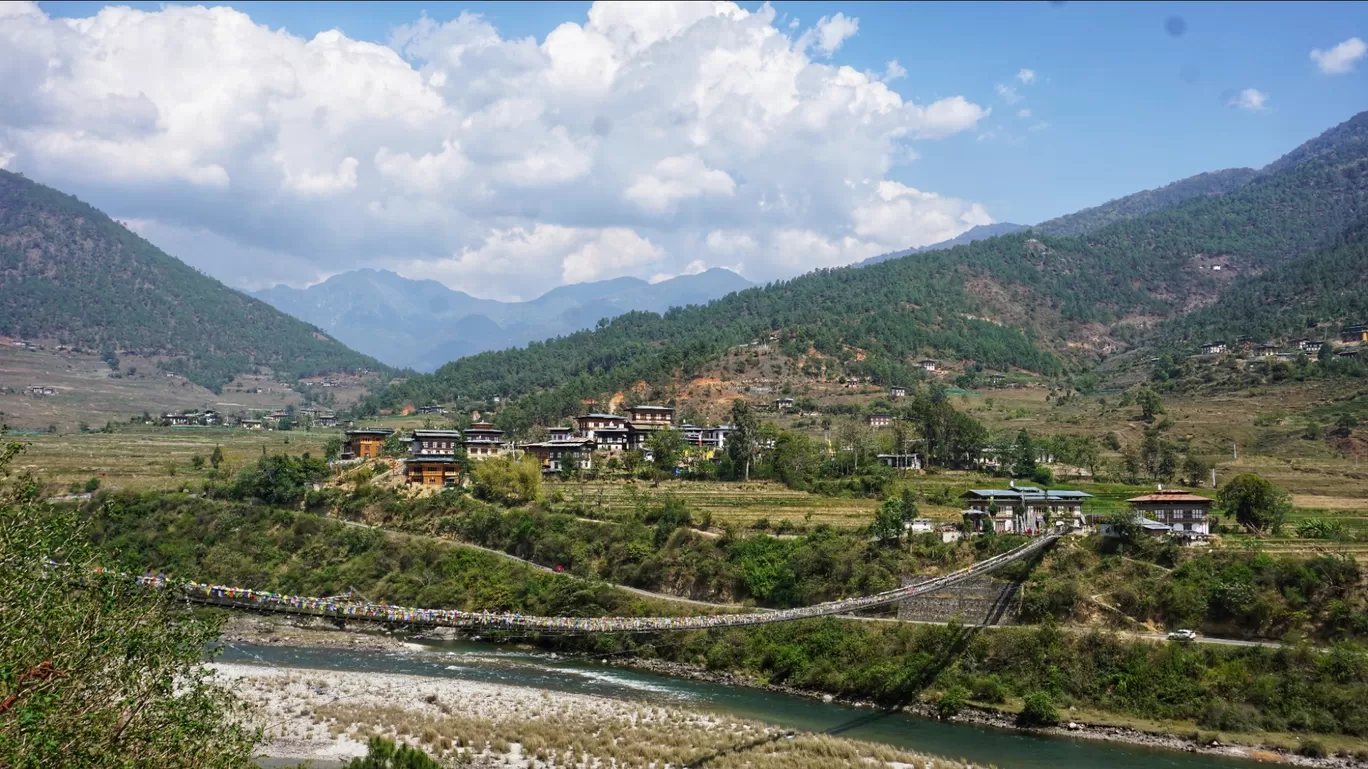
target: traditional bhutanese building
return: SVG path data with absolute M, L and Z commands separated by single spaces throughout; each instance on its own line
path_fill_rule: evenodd
M 415 456 L 454 456 L 459 448 L 463 446 L 463 434 L 456 430 L 442 430 L 420 429 L 414 431 L 411 441 L 411 453 Z
M 407 484 L 447 487 L 458 485 L 460 481 L 460 462 L 452 456 L 413 456 L 404 461 L 404 475 Z
M 481 461 L 503 454 L 504 431 L 497 429 L 489 422 L 476 422 L 463 431 L 463 443 L 468 459 L 475 461 Z
M 628 416 L 628 432 L 627 441 L 630 448 L 642 448 L 650 434 L 660 430 L 670 429 L 674 410 L 671 406 L 639 405 L 627 408 Z
M 390 429 L 376 428 L 378 429 L 353 429 L 345 432 L 345 444 L 341 455 L 341 459 L 363 459 L 376 457 L 380 455 L 383 443 L 394 431 Z
M 556 473 L 569 465 L 581 470 L 592 470 L 592 458 L 596 447 L 595 441 L 585 438 L 570 438 L 523 444 L 520 448 L 529 456 L 537 458 L 544 473 Z
M 1159 489 L 1152 493 L 1127 500 L 1137 513 L 1150 516 L 1155 520 L 1168 526 L 1174 535 L 1189 538 L 1206 537 L 1209 533 L 1209 516 L 1212 503 L 1211 499 L 1179 489 Z
M 599 449 L 612 452 L 625 450 L 628 446 L 629 430 L 626 417 L 606 413 L 592 412 L 575 418 L 578 436 L 595 441 Z
M 960 496 L 966 501 L 965 519 L 979 527 L 991 519 L 994 531 L 1019 533 L 1026 530 L 1038 530 L 1044 528 L 1048 519 L 1054 521 L 1069 519 L 1081 527 L 1084 515 L 1083 504 L 1093 496 L 1082 491 L 1044 490 L 1038 487 L 1013 485 L 1010 489 L 971 489 Z M 970 516 L 969 511 L 974 511 L 976 515 Z

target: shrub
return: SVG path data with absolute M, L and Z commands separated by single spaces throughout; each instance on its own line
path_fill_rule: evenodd
M 1023 709 L 1019 714 L 1017 720 L 1018 725 L 1029 728 L 1037 728 L 1053 726 L 1059 723 L 1058 714 L 1054 702 L 1048 693 L 1043 691 L 1035 691 L 1025 697 Z
M 955 685 L 941 695 L 936 705 L 936 710 L 939 717 L 943 719 L 952 717 L 960 712 L 968 702 L 968 693 L 963 687 Z
M 1327 754 L 1327 750 L 1321 742 L 1313 739 L 1309 739 L 1304 741 L 1297 751 L 1300 755 L 1311 758 L 1324 758 Z
M 403 744 L 396 745 L 394 742 L 373 736 L 368 743 L 368 751 L 366 756 L 353 759 L 344 765 L 344 769 L 441 769 L 442 765 L 422 751 Z
M 991 704 L 1000 704 L 1006 701 L 1006 690 L 1001 681 L 992 675 L 978 680 L 973 684 L 972 699 L 979 702 Z

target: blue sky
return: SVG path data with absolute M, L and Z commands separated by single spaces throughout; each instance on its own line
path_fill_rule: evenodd
M 917 186 L 983 202 L 996 219 L 1029 224 L 1205 171 L 1267 164 L 1296 145 L 1368 107 L 1368 81 L 1362 73 L 1334 79 L 1321 74 L 1308 54 L 1355 35 L 1368 38 L 1368 3 L 965 3 L 773 2 L 780 15 L 811 21 L 840 12 L 860 19 L 859 33 L 842 49 L 836 60 L 860 69 L 880 70 L 892 58 L 916 77 L 893 82 L 893 88 L 906 97 L 931 99 L 960 93 L 995 110 L 989 122 L 1020 141 L 978 141 L 975 136 L 953 137 L 953 147 L 926 156 L 894 177 Z M 385 43 L 394 27 L 424 15 L 443 22 L 465 11 L 482 14 L 508 37 L 534 36 L 539 40 L 562 22 L 583 20 L 590 2 L 479 3 L 443 2 L 338 3 L 238 2 L 222 4 L 247 12 L 254 20 L 308 37 L 336 27 L 354 38 Z M 1238 91 L 1252 87 L 1270 96 L 1267 110 L 1253 114 L 1226 106 Z M 71 2 L 48 7 L 53 16 L 88 16 L 105 3 Z M 998 82 L 1016 86 L 1024 101 L 1009 106 L 994 92 Z M 1023 67 L 1035 70 L 1039 79 L 1033 87 L 1023 88 L 1012 76 Z M 1182 19 L 1183 33 L 1175 37 L 1165 29 L 1170 18 Z M 1030 108 L 1034 123 L 1015 118 L 1021 108 Z M 120 3 L 155 11 L 162 3 Z M 1028 127 L 1043 120 L 1050 127 L 1033 133 Z M 739 3 L 754 10 L 762 3 Z
M 239 216 L 237 229 L 180 209 L 180 192 L 165 202 L 179 213 L 160 215 L 151 202 L 120 212 L 170 251 L 202 250 L 199 266 L 240 286 L 275 280 L 264 273 L 249 279 L 224 265 L 272 263 L 286 282 L 307 283 L 349 266 L 381 266 L 503 299 L 524 296 L 560 283 L 633 274 L 650 277 L 725 265 L 760 280 L 852 260 L 884 245 L 902 247 L 989 219 L 1029 224 L 1201 172 L 1239 166 L 1260 166 L 1368 106 L 1368 59 L 1353 56 L 1368 36 L 1368 3 L 804 3 L 774 2 L 771 25 L 811 61 L 794 82 L 836 78 L 839 65 L 875 75 L 861 102 L 888 88 L 909 105 L 954 107 L 962 117 L 929 129 L 926 115 L 868 131 L 828 124 L 815 139 L 801 125 L 782 135 L 804 161 L 827 165 L 787 179 L 764 179 L 765 167 L 735 162 L 710 142 L 662 157 L 643 154 L 619 181 L 640 210 L 608 222 L 584 210 L 599 198 L 558 201 L 546 193 L 512 195 L 524 209 L 493 205 L 475 215 L 476 202 L 451 203 L 444 187 L 434 198 L 469 221 L 425 221 L 410 226 L 385 257 L 354 254 L 331 265 L 293 245 L 291 234 L 270 223 L 244 235 L 241 221 L 271 218 L 263 211 Z M 455 68 L 441 69 L 469 32 L 441 26 L 466 12 L 479 14 L 501 39 L 495 69 L 519 57 L 515 40 L 531 36 L 539 46 L 564 22 L 588 27 L 589 3 L 238 3 L 226 4 L 264 29 L 288 31 L 300 44 L 334 28 L 350 40 L 390 45 L 397 29 L 424 16 L 436 23 L 404 51 L 414 70 L 429 78 L 439 72 L 446 106 L 454 113 L 488 104 L 488 92 L 452 94 L 452 77 L 482 81 L 468 58 Z M 341 149 L 284 182 L 312 195 L 347 181 L 344 157 L 354 158 L 351 187 L 367 193 L 372 214 L 386 206 L 378 188 L 366 189 L 368 164 L 396 155 L 397 139 Z M 41 172 L 101 205 L 132 198 L 116 178 L 88 179 L 17 145 L 9 167 Z M 155 96 L 134 62 L 118 75 L 124 97 L 144 89 L 164 124 L 181 95 Z M 430 133 L 403 157 L 436 159 L 445 134 L 463 151 L 481 142 L 450 126 Z M 604 139 L 578 179 L 599 178 L 626 153 L 611 142 L 628 140 L 618 131 Z M 517 264 L 542 247 L 561 250 L 546 268 L 560 275 L 521 284 Z M 858 20 L 858 32 L 839 36 L 829 51 L 802 35 L 838 16 Z M 757 219 L 787 207 L 795 217 L 761 232 L 732 217 L 749 190 Z M 186 171 L 193 184 L 213 188 L 219 166 L 235 191 L 247 172 L 225 161 Z M 105 4 L 74 2 L 39 6 L 50 20 L 94 18 Z M 1310 54 L 1356 40 L 1335 72 L 1324 72 Z M 167 16 L 165 3 L 132 3 L 147 14 L 140 35 Z M 581 105 L 542 96 L 542 121 Z M 496 69 L 504 95 L 521 104 L 518 82 Z M 902 214 L 925 219 L 921 229 L 887 224 Z M 925 192 L 942 198 L 929 211 L 916 202 Z M 688 94 L 692 87 L 681 80 L 661 93 Z M 829 190 L 844 183 L 855 191 L 841 201 Z M 907 75 L 882 79 L 893 59 Z M 875 211 L 879 198 L 911 206 Z M 488 180 L 484 203 L 505 193 Z M 283 143 L 268 155 L 290 166 Z M 765 13 L 761 3 L 739 3 L 754 15 Z M 747 84 L 748 98 L 763 101 L 763 91 Z M 478 156 L 468 153 L 459 162 L 472 169 Z M 149 188 L 145 179 L 136 184 L 140 202 Z M 619 62 L 642 55 L 623 48 Z M 804 177 L 824 189 L 800 189 Z M 727 205 L 704 206 L 710 195 Z M 407 239 L 418 228 L 431 237 Z M 808 102 L 821 103 L 815 85 Z M 181 70 L 169 60 L 161 72 Z

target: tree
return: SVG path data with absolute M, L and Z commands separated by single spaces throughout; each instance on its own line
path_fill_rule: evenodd
M 253 748 L 260 735 L 242 726 L 245 710 L 202 664 L 203 650 L 218 638 L 218 618 L 186 611 L 170 592 L 147 588 L 116 572 L 95 572 L 95 567 L 116 565 L 114 556 L 92 547 L 79 514 L 40 502 L 41 485 L 28 476 L 0 487 L 0 589 L 0 761 L 0 766 L 27 769 L 55 767 L 168 769 L 189 766 L 225 769 L 251 765 Z M 0 471 L 5 471 L 21 447 L 14 443 L 0 451 Z
M 1013 444 L 1011 454 L 1011 473 L 1017 477 L 1026 478 L 1033 475 L 1036 465 L 1036 451 L 1032 441 L 1026 430 L 1022 429 L 1018 434 Z
M 211 467 L 217 469 L 223 461 L 224 457 L 221 447 L 216 445 L 210 456 L 209 460 Z
M 533 457 L 525 456 L 520 459 L 509 457 L 495 457 L 475 463 L 472 471 L 474 492 L 477 497 L 511 506 L 528 503 L 536 499 L 540 491 L 541 473 L 540 463 Z
M 1023 708 L 1019 714 L 1017 721 L 1020 726 L 1031 728 L 1055 726 L 1059 723 L 1058 712 L 1052 699 L 1046 691 L 1036 691 L 1026 695 L 1023 702 Z
M 1195 455 L 1188 454 L 1183 461 L 1181 477 L 1184 483 L 1194 486 L 1201 486 L 1208 477 L 1211 468 L 1209 464 Z
M 1151 389 L 1147 387 L 1140 390 L 1136 396 L 1136 401 L 1141 409 L 1141 419 L 1146 422 L 1153 422 L 1158 415 L 1164 413 L 1164 407 L 1161 397 Z
M 682 431 L 666 428 L 652 433 L 647 439 L 646 444 L 652 453 L 652 460 L 657 469 L 664 473 L 672 473 L 679 463 L 685 444 L 685 439 Z
M 741 398 L 732 401 L 732 411 L 731 415 L 733 430 L 727 437 L 726 448 L 728 455 L 734 463 L 742 466 L 744 480 L 749 481 L 751 464 L 758 450 L 758 437 L 759 423 L 758 418 L 748 402 Z
M 904 528 L 901 501 L 894 497 L 888 497 L 877 510 L 871 528 L 872 535 L 880 541 L 897 545 L 900 541 Z
M 333 436 L 326 441 L 324 447 L 324 455 L 326 460 L 331 462 L 335 460 L 339 457 L 344 446 L 343 440 L 339 437 Z
M 399 457 L 404 456 L 408 452 L 406 444 L 400 432 L 396 430 L 385 438 L 381 445 L 380 451 L 382 456 L 389 457 Z
M 1227 483 L 1218 494 L 1217 503 L 1222 510 L 1244 526 L 1259 532 L 1280 530 L 1291 508 L 1290 496 L 1260 476 L 1250 473 L 1237 476 Z

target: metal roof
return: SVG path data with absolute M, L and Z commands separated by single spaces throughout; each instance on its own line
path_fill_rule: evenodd
M 377 429 L 357 429 L 347 430 L 345 434 L 348 435 L 380 435 L 387 436 L 393 434 L 395 431 L 391 429 L 375 428 Z
M 438 438 L 459 438 L 463 435 L 457 430 L 444 430 L 418 429 L 413 431 L 413 438 L 420 438 L 434 437 Z
M 1212 499 L 1182 491 L 1177 490 L 1170 492 L 1160 492 L 1136 497 L 1126 500 L 1131 503 L 1162 502 L 1181 502 L 1212 503 Z

